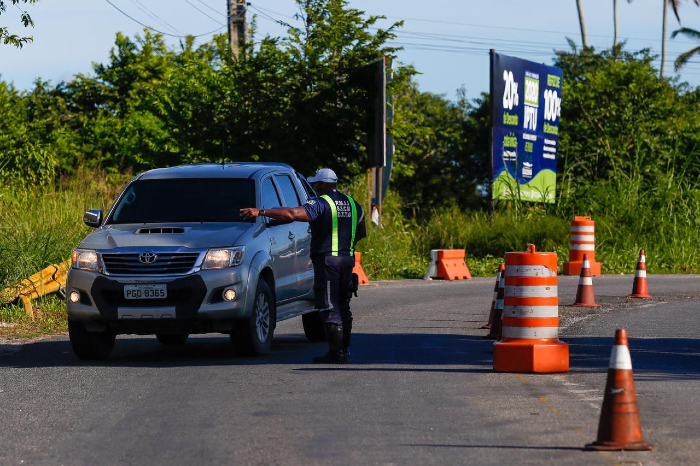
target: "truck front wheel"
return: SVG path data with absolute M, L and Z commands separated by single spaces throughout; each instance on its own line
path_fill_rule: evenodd
M 73 351 L 80 360 L 95 360 L 106 359 L 110 355 L 115 343 L 115 336 L 114 332 L 107 330 L 100 332 L 88 332 L 83 322 L 69 320 L 68 323 L 70 343 Z
M 236 352 L 241 355 L 262 355 L 270 352 L 274 333 L 276 314 L 275 304 L 272 292 L 265 280 L 260 279 L 257 285 L 254 300 L 252 312 L 249 317 L 235 322 L 231 336 L 231 341 Z

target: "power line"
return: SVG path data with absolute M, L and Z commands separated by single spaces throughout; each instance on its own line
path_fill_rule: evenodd
M 421 42 L 407 42 L 415 39 L 409 37 L 398 40 L 393 40 L 392 43 L 404 46 L 413 46 L 446 51 L 469 51 L 474 50 L 486 52 L 493 48 L 490 42 L 483 43 L 479 42 L 470 42 L 471 46 L 465 46 L 427 43 Z M 512 43 L 498 44 L 498 51 L 511 52 L 528 53 L 528 54 L 552 56 L 556 50 L 550 50 L 550 51 L 535 49 L 527 47 L 520 47 L 516 41 Z M 674 62 L 677 57 L 666 59 L 666 63 Z M 691 61 L 688 63 L 700 64 L 700 61 Z M 475 45 L 483 45 L 483 48 L 473 46 Z M 661 61 L 656 58 L 651 61 Z
M 211 10 L 216 13 L 224 17 L 225 18 L 227 18 L 227 15 L 216 9 L 212 7 L 208 4 L 206 3 L 202 0 L 197 0 L 197 1 Z
M 405 49 L 417 51 L 429 51 L 438 52 L 457 53 L 475 56 L 486 56 L 489 51 L 488 47 L 481 48 L 477 47 L 441 45 L 421 43 L 396 41 L 393 41 L 389 44 L 400 46 Z M 551 57 L 551 53 L 529 49 L 519 48 L 516 46 L 505 46 L 498 50 L 504 52 L 518 54 L 522 56 L 541 57 Z M 700 70 L 700 68 L 685 66 L 683 72 L 685 74 L 693 74 L 686 71 Z M 668 63 L 675 62 L 675 58 L 665 60 Z M 700 64 L 700 61 L 690 61 L 689 64 Z M 658 59 L 651 62 L 660 62 Z
M 22 14 L 26 14 L 27 12 L 27 11 L 22 9 L 19 5 L 20 4 L 15 3 L 14 4 L 17 8 Z
M 275 18 L 266 13 L 257 7 L 253 5 L 249 5 L 249 8 L 251 8 L 258 12 L 259 15 L 265 19 L 271 21 L 288 28 L 292 28 L 294 27 L 284 21 Z
M 426 32 L 422 31 L 413 31 L 401 29 L 394 31 L 397 37 L 411 40 L 415 37 L 429 41 L 442 42 L 465 43 L 475 45 L 482 45 L 492 49 L 494 45 L 499 48 L 504 47 L 508 49 L 505 51 L 545 55 L 550 55 L 557 49 L 565 49 L 569 44 L 497 38 Z M 256 10 L 264 10 L 283 17 L 292 18 L 279 12 L 257 6 Z M 281 21 L 266 14 L 262 17 L 277 23 Z M 422 44 L 424 47 L 431 46 L 437 47 L 437 44 Z M 681 51 L 674 50 L 669 52 L 673 54 L 681 54 Z M 378 30 L 381 28 L 372 27 L 371 30 Z M 403 45 L 411 45 L 404 41 Z M 676 60 L 672 59 L 667 62 L 672 62 Z
M 441 45 L 421 43 L 409 42 L 393 41 L 390 43 L 402 46 L 407 46 L 413 48 L 421 48 L 427 50 L 443 51 L 466 52 L 471 52 L 488 53 L 489 47 L 457 46 Z M 505 46 L 499 50 L 504 51 L 502 52 L 542 56 L 551 56 L 551 52 L 541 51 L 519 48 L 513 46 L 507 47 Z
M 543 48 L 548 50 L 552 50 L 556 48 L 567 48 L 569 43 L 556 43 L 536 41 L 496 38 L 477 36 L 469 36 L 454 34 L 437 33 L 421 31 L 413 31 L 402 29 L 394 31 L 398 36 L 407 35 L 422 37 L 427 40 L 432 40 L 436 41 L 441 40 L 448 42 L 467 42 L 477 40 L 479 44 L 491 44 L 495 42 L 526 44 L 534 48 Z M 533 29 L 475 25 L 468 23 L 462 23 L 449 21 L 445 21 L 444 23 L 492 28 L 521 30 L 531 32 L 544 32 L 560 34 L 567 34 L 567 33 L 555 31 L 542 31 Z M 261 7 L 257 7 L 256 10 L 263 10 L 273 14 L 287 18 L 298 19 L 276 11 Z M 265 17 L 272 21 L 279 22 L 278 18 L 271 18 L 267 14 Z M 417 18 L 405 18 L 390 16 L 396 19 L 419 19 Z M 444 22 L 437 20 L 429 20 L 425 19 L 426 22 Z M 670 53 L 684 53 L 675 50 Z M 373 31 L 381 28 L 372 27 Z M 640 40 L 648 40 L 646 39 L 637 39 Z M 685 42 L 690 44 L 693 42 Z
M 291 16 L 272 10 L 262 7 L 256 5 L 255 7 L 258 9 L 263 10 L 270 13 L 274 14 L 291 19 L 295 20 L 299 20 L 298 19 L 296 16 Z
M 392 41 L 393 44 L 419 51 L 437 51 L 455 53 L 461 53 L 473 55 L 480 55 L 489 51 L 494 45 L 504 52 L 521 54 L 541 57 L 546 56 L 551 57 L 557 48 L 566 48 L 569 44 L 497 38 L 414 31 L 400 29 L 395 31 L 396 36 L 405 41 Z M 253 7 L 267 20 L 280 24 L 288 25 L 282 21 L 259 10 L 264 10 L 273 14 L 292 19 L 299 19 L 270 9 L 259 7 Z M 449 42 L 483 46 L 485 48 L 460 46 L 452 46 L 440 44 L 405 42 L 407 40 L 414 40 L 418 38 L 429 41 L 440 42 Z M 501 27 L 505 29 L 512 29 L 541 32 L 540 31 L 522 28 L 513 28 Z M 448 22 L 450 24 L 471 25 L 467 23 Z M 684 53 L 679 51 L 669 51 L 673 54 L 679 54 Z M 670 58 L 665 62 L 674 62 L 676 58 Z M 561 32 L 551 31 L 543 31 L 560 34 L 567 34 Z M 431 22 L 443 22 L 435 20 L 424 20 Z M 372 26 L 373 31 L 380 29 Z M 653 62 L 661 61 L 656 58 Z M 494 26 L 492 28 L 502 28 Z
M 451 38 L 443 37 L 444 35 L 429 33 L 424 33 L 408 31 L 396 31 L 397 36 L 410 36 L 407 38 L 411 38 L 415 37 L 421 39 L 433 41 L 459 43 L 465 43 L 485 45 L 500 45 L 493 42 L 499 42 L 520 44 L 535 48 L 543 48 L 549 50 L 558 47 L 563 47 L 567 44 L 549 43 L 541 42 L 494 38 L 467 36 L 452 36 L 455 37 L 463 37 L 461 38 Z
M 556 43 L 548 43 L 533 41 L 494 38 L 471 36 L 463 36 L 433 33 L 409 31 L 400 30 L 395 32 L 398 37 L 409 39 L 419 38 L 424 40 L 440 42 L 466 43 L 490 46 L 488 48 L 499 47 L 502 45 L 525 45 L 533 49 L 556 50 L 562 50 L 568 48 L 568 44 Z M 669 53 L 679 55 L 685 52 L 678 50 L 669 50 Z
M 180 38 L 184 38 L 189 36 L 197 38 L 215 33 L 226 27 L 225 25 L 220 27 L 216 29 L 205 33 L 194 35 L 180 35 L 168 33 L 157 29 L 147 25 L 138 20 L 122 10 L 109 0 L 104 0 L 109 4 L 115 9 L 128 18 L 134 22 L 140 25 L 145 28 L 166 36 Z
M 182 34 L 182 32 L 162 19 L 150 10 L 138 0 L 130 0 L 132 4 L 133 4 L 143 12 L 157 22 L 169 29 L 173 32 L 177 34 Z
M 450 21 L 420 18 L 392 16 L 387 15 L 386 18 L 390 18 L 408 21 L 414 21 L 444 24 L 495 29 L 514 30 L 528 32 L 532 32 L 554 34 L 572 35 L 575 36 L 580 33 L 545 30 L 524 28 L 503 26 L 496 26 Z M 644 38 L 625 37 L 620 39 L 631 40 L 662 42 L 658 39 Z M 597 34 L 588 34 L 592 37 L 598 37 L 611 38 L 613 36 Z M 683 43 L 693 44 L 693 42 L 686 41 Z
M 412 31 L 401 29 L 394 31 L 397 35 L 408 35 L 421 36 L 427 40 L 440 40 L 456 42 L 469 42 L 461 39 L 478 40 L 478 44 L 487 44 L 483 41 L 510 43 L 527 44 L 535 48 L 544 48 L 548 50 L 552 50 L 559 47 L 564 48 L 568 48 L 568 43 L 555 43 L 535 41 L 483 37 L 479 36 L 467 36 L 454 34 L 436 33 L 420 31 Z M 470 26 L 499 29 L 503 29 L 520 30 L 530 32 L 543 32 L 557 34 L 574 34 L 557 31 L 546 31 L 523 28 L 477 25 L 476 24 L 416 18 L 404 18 L 396 16 L 386 16 L 389 18 L 451 24 L 466 26 Z M 297 20 L 298 18 L 287 15 L 280 12 L 261 7 L 256 7 L 256 10 L 263 10 L 276 15 Z M 279 23 L 278 19 L 265 15 L 266 19 Z M 693 44 L 693 42 L 674 42 L 678 44 L 683 43 Z M 675 50 L 669 53 L 684 53 Z M 374 27 L 369 29 L 379 30 L 379 28 Z M 652 40 L 638 38 L 636 40 Z M 608 36 L 598 35 L 601 37 L 610 37 Z
M 189 0 L 184 0 L 184 1 L 195 9 L 202 14 L 218 24 L 223 25 L 221 26 L 226 26 L 225 24 L 221 23 L 219 19 L 214 18 L 207 13 L 202 10 Z

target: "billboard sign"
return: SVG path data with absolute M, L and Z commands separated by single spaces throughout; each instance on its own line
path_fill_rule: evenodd
M 492 152 L 492 199 L 502 199 L 554 203 L 555 199 L 557 158 L 562 89 L 562 70 L 557 68 L 491 52 Z

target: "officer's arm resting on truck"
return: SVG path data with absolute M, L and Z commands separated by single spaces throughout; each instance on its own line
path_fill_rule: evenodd
M 296 221 L 309 222 L 310 220 L 306 211 L 303 206 L 291 208 L 260 209 L 252 208 L 244 208 L 239 211 L 244 219 L 247 219 L 260 216 L 265 216 L 276 220 L 287 221 Z

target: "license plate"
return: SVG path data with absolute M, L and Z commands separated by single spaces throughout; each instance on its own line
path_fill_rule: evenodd
M 164 284 L 155 284 L 151 285 L 124 285 L 124 295 L 125 299 L 163 299 L 167 297 L 167 286 Z

